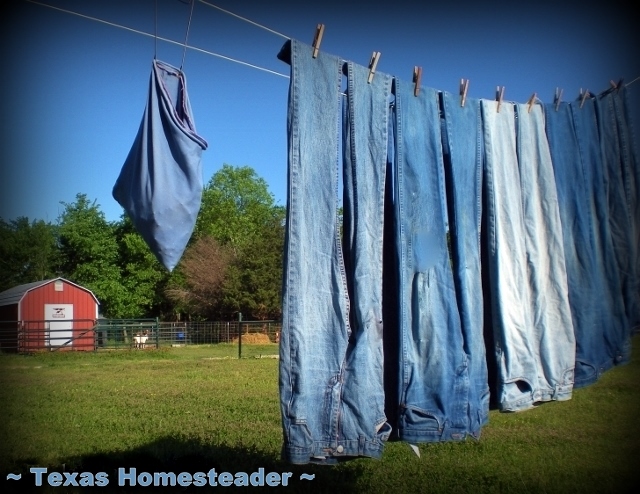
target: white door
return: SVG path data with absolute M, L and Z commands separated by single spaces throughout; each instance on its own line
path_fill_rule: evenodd
M 69 341 L 73 338 L 73 304 L 45 304 L 45 318 L 47 330 L 47 346 L 60 346 L 65 344 L 70 345 Z

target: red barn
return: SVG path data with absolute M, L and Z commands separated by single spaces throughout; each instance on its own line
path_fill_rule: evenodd
M 0 293 L 0 350 L 19 351 L 52 350 L 57 349 L 94 350 L 96 337 L 94 328 L 97 322 L 99 302 L 91 291 L 62 278 L 57 278 L 17 286 Z

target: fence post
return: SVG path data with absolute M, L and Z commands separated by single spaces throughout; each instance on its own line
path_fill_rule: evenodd
M 238 319 L 239 322 L 238 327 L 239 336 L 238 341 L 239 345 L 238 352 L 238 358 L 241 359 L 242 345 L 242 331 L 241 326 L 242 318 L 242 314 L 243 313 L 239 312 Z
M 154 333 L 155 333 L 156 345 L 156 349 L 159 349 L 159 334 L 160 330 L 159 323 L 159 319 L 160 318 L 156 317 L 156 325 Z

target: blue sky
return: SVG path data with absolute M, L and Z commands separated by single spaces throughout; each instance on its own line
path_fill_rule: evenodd
M 580 87 L 598 92 L 607 88 L 610 79 L 631 81 L 640 75 L 638 15 L 614 1 L 461 1 L 444 4 L 426 1 L 282 0 L 206 0 L 293 38 L 311 43 L 317 22 L 326 24 L 322 50 L 367 65 L 373 50 L 382 52 L 377 70 L 410 80 L 414 65 L 423 66 L 423 85 L 457 93 L 460 78 L 470 78 L 469 97 L 494 99 L 496 86 L 505 86 L 505 100 L 526 102 L 534 91 L 542 101 L 551 102 L 556 86 L 564 89 L 563 99 L 576 99 Z M 155 42 L 152 38 L 22 0 L 3 2 L 0 36 L 4 63 L 0 184 L 0 216 L 6 220 L 21 216 L 55 222 L 63 208 L 59 201 L 73 202 L 79 192 L 98 202 L 108 220 L 117 221 L 123 212 L 110 193 L 136 134 L 144 109 Z M 267 181 L 277 203 L 286 205 L 286 115 L 288 79 L 188 49 L 184 66 L 196 128 L 210 145 L 203 155 L 204 183 L 225 163 L 236 166 L 250 165 Z M 196 0 L 188 44 L 289 75 L 289 67 L 275 58 L 285 39 L 223 13 Z M 154 31 L 154 0 L 41 0 L 46 4 L 150 33 Z M 158 0 L 158 36 L 183 42 L 190 6 L 182 0 Z M 156 58 L 179 67 L 183 49 L 158 40 Z M 640 123 L 640 81 L 629 87 L 637 128 Z

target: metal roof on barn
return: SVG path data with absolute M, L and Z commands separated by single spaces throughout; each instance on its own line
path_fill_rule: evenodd
M 99 302 L 93 293 L 88 289 L 60 277 L 51 279 L 33 282 L 16 286 L 2 292 L 0 292 L 0 306 L 12 305 L 13 304 L 18 304 L 29 291 L 36 289 L 40 287 L 59 280 L 74 286 L 91 294 L 97 304 L 99 304 Z

